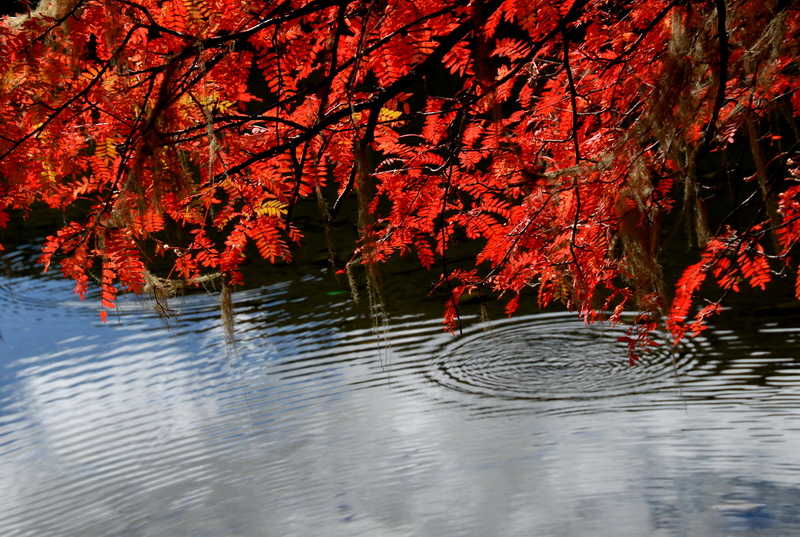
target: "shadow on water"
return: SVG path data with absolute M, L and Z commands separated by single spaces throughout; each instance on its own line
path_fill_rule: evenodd
M 403 310 L 378 334 L 332 279 L 320 273 L 235 293 L 238 360 L 226 348 L 215 295 L 202 293 L 175 299 L 172 305 L 182 313 L 167 330 L 145 303 L 124 299 L 117 314 L 103 327 L 93 298 L 84 303 L 71 296 L 69 282 L 25 272 L 31 253 L 18 251 L 4 258 L 9 274 L 0 280 L 0 509 L 1 536 L 355 536 L 687 536 L 708 535 L 784 536 L 799 533 L 800 417 L 799 320 L 782 312 L 742 311 L 724 317 L 704 335 L 672 351 L 662 347 L 636 368 L 628 368 L 617 327 L 586 325 L 566 314 L 542 313 L 484 322 L 466 316 L 463 336 L 444 334 L 438 313 Z

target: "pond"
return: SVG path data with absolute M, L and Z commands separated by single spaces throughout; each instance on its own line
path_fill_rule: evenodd
M 6 537 L 167 536 L 540 536 L 783 536 L 800 533 L 800 316 L 749 307 L 723 317 L 703 336 L 673 351 L 660 350 L 637 367 L 628 367 L 618 328 L 583 324 L 570 314 L 542 313 L 485 321 L 467 316 L 463 335 L 446 334 L 436 313 L 402 313 L 376 329 L 363 321 L 363 314 L 326 274 L 313 274 L 233 294 L 238 340 L 235 352 L 226 345 L 214 293 L 191 295 L 172 301 L 181 314 L 166 326 L 144 303 L 126 299 L 105 325 L 100 324 L 96 300 L 72 299 L 70 282 L 24 274 L 3 277 L 0 286 L 0 534 Z

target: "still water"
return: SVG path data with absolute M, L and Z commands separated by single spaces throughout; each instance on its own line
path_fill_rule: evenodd
M 2 277 L 0 289 L 0 535 L 40 537 L 142 536 L 377 536 L 596 536 L 786 536 L 800 533 L 800 319 L 789 314 L 750 310 L 725 318 L 705 336 L 671 353 L 661 351 L 636 368 L 628 368 L 617 328 L 584 325 L 571 315 L 548 313 L 482 322 L 468 317 L 462 335 L 443 334 L 439 318 L 432 313 L 398 315 L 376 332 L 346 296 L 325 291 L 336 288 L 327 276 L 299 278 L 235 294 L 238 352 L 226 347 L 215 295 L 203 293 L 173 300 L 181 315 L 166 327 L 145 304 L 126 300 L 105 326 L 100 324 L 96 301 L 72 299 L 69 282 L 27 275 Z

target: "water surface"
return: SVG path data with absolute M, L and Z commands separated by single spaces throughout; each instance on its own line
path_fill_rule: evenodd
M 0 286 L 0 535 L 37 537 L 106 536 L 596 536 L 800 535 L 800 321 L 786 314 L 745 313 L 723 319 L 704 336 L 672 352 L 661 350 L 633 369 L 628 367 L 618 327 L 586 326 L 569 314 L 546 313 L 483 322 L 467 317 L 463 335 L 443 334 L 439 317 L 429 314 L 398 315 L 385 328 L 374 331 L 346 296 L 325 294 L 334 286 L 322 275 L 236 293 L 237 353 L 226 347 L 214 293 L 202 293 L 173 301 L 181 315 L 167 326 L 143 303 L 129 300 L 102 326 L 95 301 L 72 299 L 69 282 L 32 276 L 6 276 Z

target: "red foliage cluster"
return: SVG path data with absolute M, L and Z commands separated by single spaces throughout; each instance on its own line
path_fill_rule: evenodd
M 104 307 L 111 307 L 118 289 L 140 293 L 151 254 L 173 258 L 173 277 L 196 279 L 206 271 L 220 271 L 231 285 L 242 283 L 240 267 L 249 243 L 266 260 L 288 259 L 302 232 L 290 221 L 293 206 L 310 195 L 322 198 L 326 218 L 336 216 L 350 192 L 361 199 L 361 242 L 354 259 L 369 264 L 413 250 L 424 267 L 433 267 L 456 241 L 477 244 L 473 267 L 446 268 L 442 277 L 452 289 L 445 321 L 454 326 L 460 297 L 478 290 L 509 296 L 508 313 L 529 294 L 543 306 L 559 300 L 591 322 L 604 312 L 615 322 L 626 309 L 642 312 L 628 339 L 632 354 L 649 345 L 659 314 L 676 339 L 697 330 L 720 303 L 692 310 L 702 282 L 710 277 L 726 292 L 744 283 L 760 288 L 788 265 L 800 234 L 800 187 L 796 186 L 798 141 L 800 13 L 792 1 L 766 0 L 667 1 L 547 0 L 58 0 L 31 14 L 0 21 L 0 118 L 0 227 L 6 226 L 8 209 L 26 210 L 40 202 L 77 216 L 47 240 L 42 259 L 46 266 L 55 258 L 83 295 L 91 268 L 101 268 Z M 685 270 L 673 294 L 663 286 L 659 259 L 662 216 L 678 207 L 693 229 L 700 259 Z M 728 187 L 745 194 L 729 211 L 747 218 L 710 218 L 709 207 L 730 204 L 720 193 Z M 702 163 L 713 162 L 719 173 L 701 175 Z

